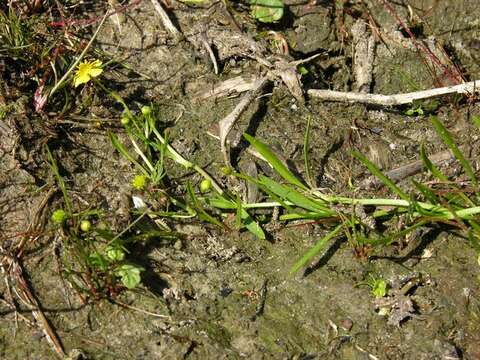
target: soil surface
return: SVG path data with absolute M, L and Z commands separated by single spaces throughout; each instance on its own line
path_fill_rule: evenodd
M 129 257 L 144 267 L 141 286 L 134 291 L 123 291 L 113 300 L 82 301 L 63 275 L 61 235 L 49 219 L 53 211 L 64 203 L 43 148 L 47 143 L 56 160 L 75 209 L 101 209 L 116 230 L 121 231 L 131 219 L 134 167 L 112 147 L 107 132 L 115 132 L 125 146 L 129 146 L 120 121 L 122 109 L 100 91 L 88 93 L 86 88 L 75 101 L 89 103 L 88 108 L 53 124 L 49 114 L 37 115 L 31 105 L 32 94 L 19 93 L 9 98 L 8 109 L 0 121 L 0 237 L 2 252 L 27 238 L 22 260 L 23 274 L 70 359 L 328 359 L 480 359 L 480 271 L 476 253 L 465 239 L 441 228 L 420 229 L 416 236 L 373 251 L 365 257 L 356 256 L 346 239 L 337 239 L 307 268 L 292 276 L 288 269 L 329 230 L 328 224 L 267 224 L 268 240 L 259 240 L 247 232 L 225 231 L 197 220 L 167 221 L 182 236 L 171 242 L 148 241 L 132 245 Z M 98 80 L 121 95 L 132 110 L 151 104 L 167 128 L 171 145 L 185 157 L 204 168 L 225 187 L 236 185 L 221 171 L 225 165 L 218 140 L 207 133 L 239 103 L 242 94 L 205 97 L 214 86 L 239 75 L 248 80 L 265 74 L 266 68 L 254 56 L 279 57 L 287 62 L 322 54 L 303 65 L 308 72 L 301 79 L 306 102 L 300 102 L 277 76 L 241 116 L 228 138 L 237 146 L 231 153 L 233 166 L 240 170 L 255 162 L 258 172 L 276 176 L 266 163 L 250 155 L 240 135 L 245 131 L 277 149 L 301 176 L 305 176 L 303 148 L 307 119 L 312 121 L 309 156 L 314 185 L 327 193 L 349 196 L 393 197 L 387 189 L 351 190 L 369 176 L 368 170 L 350 155 L 357 149 L 385 171 L 418 160 L 422 142 L 430 155 L 446 149 L 427 116 L 429 112 L 436 114 L 479 170 L 480 131 L 470 119 L 480 115 L 480 107 L 472 97 L 444 96 L 431 110 L 422 102 L 426 114 L 405 115 L 409 107 L 380 107 L 322 101 L 306 95 L 309 88 L 392 94 L 452 85 L 454 78 L 433 64 L 431 55 L 418 48 L 418 42 L 450 69 L 459 69 L 465 80 L 479 79 L 480 2 L 472 0 L 422 0 L 390 3 L 398 19 L 379 1 L 288 1 L 284 18 L 277 24 L 258 24 L 252 19 L 247 2 L 229 2 L 229 12 L 222 2 L 206 1 L 196 5 L 173 1 L 168 12 L 186 38 L 177 42 L 165 29 L 150 1 L 142 1 L 127 10 L 120 26 L 111 18 L 106 20 L 94 45 L 99 54 L 113 61 Z M 1 281 L 0 359 L 51 359 L 57 356 L 25 304 L 17 300 L 17 312 L 9 306 L 16 283 Z M 169 160 L 166 165 L 172 193 L 185 193 L 186 178 L 196 186 L 202 179 Z M 389 286 L 388 297 L 377 299 L 365 282 L 382 277 Z M 280 55 L 268 31 L 280 33 L 289 45 L 289 54 Z M 443 164 L 442 171 L 458 180 L 466 177 L 454 160 Z M 205 42 L 209 43 L 218 62 L 219 74 L 215 73 Z M 399 22 L 400 18 L 415 34 L 417 41 L 412 41 Z M 14 91 L 14 84 L 5 82 L 3 91 Z M 426 182 L 429 175 L 419 174 L 414 179 Z M 410 189 L 410 177 L 398 185 Z M 386 305 L 391 313 L 381 315 Z M 99 6 L 96 15 L 107 8 Z

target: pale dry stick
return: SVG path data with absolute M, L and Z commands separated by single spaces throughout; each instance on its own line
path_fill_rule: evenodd
M 421 100 L 448 94 L 473 94 L 480 91 L 480 80 L 474 81 L 458 85 L 444 87 L 408 93 L 390 95 L 372 94 L 368 94 L 353 92 L 344 92 L 328 90 L 312 89 L 308 90 L 308 95 L 327 101 L 352 102 L 375 105 L 390 106 L 410 104 L 417 100 Z
M 181 41 L 184 37 L 182 33 L 177 29 L 169 17 L 167 13 L 163 8 L 161 4 L 158 0 L 151 0 L 151 2 L 155 9 L 159 15 L 163 25 L 164 25 L 165 29 L 170 33 L 177 42 Z
M 221 83 L 214 85 L 210 91 L 204 92 L 205 91 L 200 92 L 195 96 L 199 99 L 217 98 L 234 94 L 239 94 L 253 89 L 258 78 L 245 79 L 243 76 L 238 76 L 233 78 L 223 81 Z
M 415 175 L 423 170 L 423 162 L 420 160 L 418 160 L 399 167 L 386 172 L 385 175 L 393 181 L 398 182 L 408 177 Z M 429 156 L 429 160 L 436 165 L 438 165 L 444 162 L 449 160 L 454 159 L 454 155 L 452 154 L 450 150 L 446 150 L 433 155 Z M 372 176 L 366 179 L 359 184 L 361 189 L 377 188 L 383 185 L 383 182 Z M 464 146 L 459 148 L 463 151 L 467 148 Z
M 219 122 L 219 135 L 221 146 L 221 150 L 224 157 L 224 160 L 227 166 L 230 166 L 230 162 L 226 144 L 227 137 L 230 131 L 235 123 L 242 114 L 247 108 L 261 90 L 267 83 L 269 81 L 267 77 L 259 78 L 255 83 L 255 85 L 251 91 L 244 95 L 240 102 L 236 106 L 232 112 Z
M 62 356 L 62 358 L 66 356 L 61 342 L 53 328 L 41 309 L 40 304 L 30 290 L 29 286 L 24 277 L 21 265 L 15 257 L 9 256 L 7 260 L 8 262 L 7 267 L 9 270 L 10 275 L 15 278 L 17 294 L 24 304 L 29 307 L 33 316 L 42 329 L 48 341 L 58 355 Z M 2 267 L 6 266 L 4 262 L 7 256 L 4 256 L 2 263 Z
M 161 318 L 168 320 L 171 320 L 171 317 L 167 315 L 160 314 L 152 312 L 124 303 L 118 300 L 113 299 L 112 302 L 124 308 L 139 312 L 144 314 L 156 317 Z
M 219 71 L 218 63 L 217 63 L 215 55 L 208 41 L 206 33 L 206 30 L 203 30 L 200 36 L 200 40 L 202 44 L 206 49 L 209 55 L 209 56 L 214 68 L 214 73 L 218 75 Z

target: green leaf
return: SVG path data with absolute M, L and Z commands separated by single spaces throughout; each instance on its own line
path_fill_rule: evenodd
M 324 248 L 328 241 L 337 236 L 339 232 L 343 229 L 344 224 L 340 224 L 332 231 L 318 241 L 308 252 L 303 255 L 301 259 L 297 261 L 291 269 L 289 273 L 295 273 L 304 266 L 308 264 L 311 260 L 314 257 Z
M 461 164 L 465 171 L 472 181 L 475 186 L 478 182 L 473 169 L 469 161 L 465 158 L 463 154 L 457 146 L 454 141 L 452 137 L 448 131 L 440 121 L 435 116 L 431 116 L 430 118 L 435 129 L 438 135 L 440 136 L 447 146 L 452 152 L 456 158 Z
M 212 224 L 216 225 L 220 227 L 225 228 L 225 225 L 214 217 L 207 213 L 203 208 L 194 192 L 193 186 L 189 181 L 187 184 L 187 191 L 192 201 L 193 208 L 197 211 L 197 214 L 200 219 L 210 222 Z
M 409 116 L 413 116 L 415 112 L 416 111 L 412 108 L 408 109 L 406 112 L 405 110 L 405 115 Z
M 141 277 L 140 275 L 141 271 L 144 271 L 144 268 L 135 265 L 129 264 L 123 264 L 115 269 L 115 274 L 121 278 L 123 285 L 129 289 L 135 288 L 141 281 Z
M 473 123 L 480 129 L 480 116 L 473 116 L 472 119 Z
M 283 17 L 284 11 L 284 3 L 280 0 L 251 0 L 251 12 L 253 17 L 260 22 L 269 23 L 275 22 L 279 20 Z
M 433 204 L 438 204 L 441 202 L 440 201 L 433 191 L 429 188 L 426 186 L 412 179 L 412 182 L 417 189 L 424 195 L 426 199 Z
M 269 148 L 267 145 L 256 139 L 248 134 L 244 133 L 244 137 L 266 160 L 274 169 L 278 174 L 291 184 L 295 185 L 304 190 L 307 190 L 307 188 L 288 168 Z
M 425 168 L 429 170 L 435 177 L 442 181 L 448 181 L 448 179 L 430 160 L 426 154 L 424 145 L 422 144 L 420 149 L 420 153 L 421 159 Z
M 307 75 L 309 73 L 308 69 L 304 66 L 300 66 L 302 65 L 298 66 L 297 70 L 299 74 L 303 75 Z
M 49 162 L 50 167 L 54 174 L 59 187 L 61 189 L 67 209 L 69 213 L 72 213 L 72 205 L 70 200 L 68 196 L 68 194 L 65 183 L 61 175 L 60 174 L 57 164 L 48 146 L 49 145 L 45 145 L 45 148 Z
M 377 298 L 381 298 L 387 295 L 387 286 L 386 282 L 382 279 L 378 279 L 373 281 L 371 291 L 373 295 Z
M 304 146 L 303 151 L 304 161 L 306 176 L 307 183 L 311 186 L 309 187 L 314 187 L 313 177 L 312 177 L 310 169 L 310 164 L 308 154 L 309 150 L 310 138 L 311 120 L 311 116 L 308 116 L 304 138 Z
M 367 158 L 358 152 L 353 151 L 353 156 L 359 160 L 368 168 L 371 173 L 384 183 L 384 185 L 391 189 L 395 193 L 403 200 L 410 201 L 409 196 L 398 187 L 394 183 L 391 179 L 384 175 L 378 167 L 367 159 Z
M 236 205 L 235 202 L 220 195 L 218 195 L 218 196 L 210 198 L 206 198 L 205 201 L 207 204 L 215 208 L 220 209 L 231 210 L 236 209 Z
M 245 209 L 241 208 L 241 217 L 243 221 L 244 225 L 248 231 L 249 231 L 253 234 L 258 238 L 262 240 L 265 240 L 266 236 L 259 224 L 255 221 L 253 219 L 248 213 Z
M 118 139 L 113 133 L 109 132 L 109 136 L 112 143 L 112 144 L 118 152 L 138 168 L 145 176 L 149 177 L 149 173 L 133 158 L 126 148 L 122 145 Z
M 261 175 L 259 178 L 259 183 L 267 188 L 272 192 L 284 200 L 289 201 L 298 207 L 314 212 L 325 214 L 333 215 L 336 213 L 330 210 L 326 207 L 316 202 L 292 188 L 285 185 L 280 184 L 273 180 L 265 176 Z

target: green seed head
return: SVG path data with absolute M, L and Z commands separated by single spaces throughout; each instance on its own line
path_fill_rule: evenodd
M 151 114 L 152 110 L 153 109 L 149 106 L 143 106 L 141 109 L 142 114 L 145 116 L 147 116 Z
M 224 167 L 222 167 L 221 170 L 224 175 L 228 175 L 227 176 L 232 174 L 233 172 L 233 171 L 230 167 L 226 166 Z
M 81 231 L 86 232 L 90 231 L 92 226 L 91 222 L 88 220 L 82 220 L 80 224 L 80 227 Z
M 211 190 L 212 184 L 211 180 L 207 179 L 204 179 L 200 184 L 200 191 L 201 193 L 205 193 Z
M 122 125 L 125 126 L 129 124 L 130 122 L 130 117 L 126 114 L 122 116 L 121 120 L 120 120 Z
M 146 185 L 147 185 L 148 179 L 145 175 L 136 175 L 133 180 L 132 182 L 132 186 L 136 189 L 138 190 L 142 190 L 145 189 Z
M 52 221 L 56 224 L 60 224 L 64 222 L 66 220 L 67 216 L 66 212 L 62 209 L 58 209 L 54 211 L 51 217 Z

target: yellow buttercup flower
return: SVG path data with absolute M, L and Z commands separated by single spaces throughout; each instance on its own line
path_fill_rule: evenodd
M 99 60 L 90 61 L 86 60 L 79 64 L 76 72 L 74 76 L 74 86 L 77 87 L 82 84 L 88 83 L 91 79 L 97 77 L 102 73 L 103 69 L 101 68 L 102 62 Z

